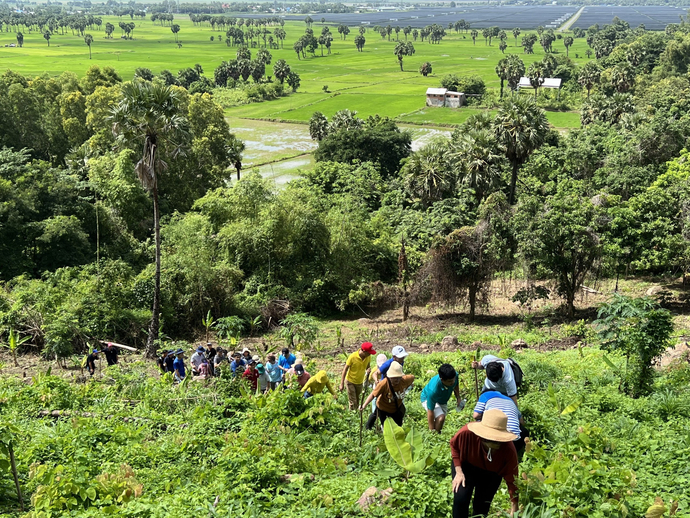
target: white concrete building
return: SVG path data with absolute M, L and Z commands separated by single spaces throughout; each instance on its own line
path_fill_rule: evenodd
M 426 106 L 459 108 L 464 104 L 466 97 L 464 93 L 451 91 L 444 88 L 428 88 L 426 92 Z

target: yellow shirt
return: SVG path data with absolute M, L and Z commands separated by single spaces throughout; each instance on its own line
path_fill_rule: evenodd
M 325 386 L 332 393 L 330 394 L 337 395 L 329 380 L 326 371 L 320 371 L 309 379 L 301 390 L 302 393 L 309 391 L 311 395 L 315 394 L 322 393 Z
M 367 355 L 366 359 L 362 360 L 359 355 L 359 351 L 356 351 L 349 356 L 346 363 L 349 368 L 346 377 L 347 381 L 353 384 L 361 384 L 364 382 L 366 371 L 370 365 L 370 360 L 371 356 Z

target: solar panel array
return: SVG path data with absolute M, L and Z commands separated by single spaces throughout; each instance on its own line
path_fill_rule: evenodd
M 683 16 L 687 15 L 687 7 L 663 6 L 587 6 L 573 26 L 585 29 L 597 23 L 601 26 L 611 23 L 615 16 L 629 23 L 633 28 L 643 24 L 647 30 L 663 30 L 668 24 L 681 22 L 679 16 Z
M 403 11 L 387 11 L 368 13 L 321 13 L 310 16 L 317 22 L 323 17 L 328 24 L 346 24 L 350 26 L 362 25 L 369 26 L 379 25 L 408 26 L 419 28 L 435 23 L 447 27 L 448 23 L 454 23 L 462 19 L 470 23 L 472 28 L 480 29 L 493 26 L 509 29 L 516 27 L 523 29 L 534 29 L 539 26 L 547 28 L 558 28 L 576 13 L 579 8 L 575 6 L 538 5 L 536 6 L 479 6 L 412 9 Z M 573 26 L 585 29 L 597 23 L 602 26 L 611 22 L 616 16 L 627 22 L 634 28 L 643 23 L 648 30 L 663 30 L 667 24 L 680 22 L 679 16 L 687 14 L 687 8 L 670 6 L 587 6 Z M 302 21 L 307 16 L 303 14 L 280 14 L 287 20 Z M 268 14 L 250 14 L 240 13 L 238 17 L 266 17 Z

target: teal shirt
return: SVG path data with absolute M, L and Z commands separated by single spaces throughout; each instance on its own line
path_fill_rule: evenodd
M 456 372 L 454 385 L 447 387 L 443 384 L 439 376 L 439 375 L 434 376 L 427 384 L 421 392 L 421 401 L 422 403 L 426 402 L 427 408 L 429 410 L 433 410 L 437 403 L 441 405 L 447 404 L 450 397 L 454 390 L 458 385 L 459 378 Z

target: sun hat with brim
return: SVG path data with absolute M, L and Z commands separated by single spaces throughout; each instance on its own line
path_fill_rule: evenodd
M 255 362 L 259 362 L 260 360 L 260 359 L 259 355 L 254 355 L 252 358 L 253 361 Z
M 196 352 L 202 353 L 206 351 L 205 350 L 203 346 L 199 346 L 196 350 Z
M 402 365 L 395 361 L 393 362 L 392 362 L 386 373 L 387 377 L 391 378 L 395 378 L 402 377 L 403 375 Z
M 256 368 L 259 373 L 260 374 L 264 374 L 265 370 L 265 368 L 263 364 L 260 363 L 256 365 Z
M 478 436 L 489 441 L 502 442 L 512 442 L 518 438 L 516 435 L 507 431 L 507 425 L 508 419 L 505 413 L 497 409 L 491 409 L 483 413 L 482 421 L 472 422 L 467 424 L 468 429 Z

